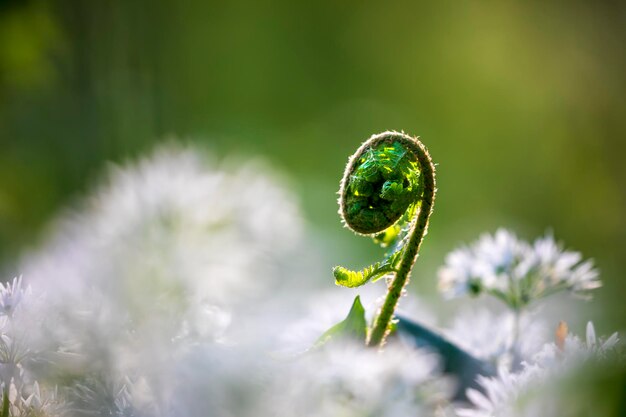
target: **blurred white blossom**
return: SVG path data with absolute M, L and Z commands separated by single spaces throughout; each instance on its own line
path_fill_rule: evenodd
M 273 381 L 273 387 L 278 393 L 283 392 L 283 398 L 276 401 L 282 410 L 281 416 L 374 416 L 432 416 L 435 410 L 450 398 L 452 385 L 439 378 L 437 357 L 398 343 L 389 343 L 383 352 L 360 345 L 342 344 L 335 345 L 331 344 L 312 351 L 292 363 L 288 370 L 288 382 L 285 386 L 280 380 Z
M 484 292 L 500 299 L 513 309 L 520 309 L 537 300 L 560 291 L 566 290 L 579 294 L 585 294 L 601 285 L 597 272 L 593 267 L 592 261 L 582 261 L 581 253 L 563 250 L 550 234 L 538 239 L 532 244 L 519 240 L 511 231 L 500 229 L 494 235 L 484 234 L 479 240 L 470 246 L 457 249 L 447 255 L 445 265 L 439 269 L 439 288 L 448 297 L 455 297 L 467 294 L 478 295 Z
M 46 299 L 35 309 L 41 320 L 31 347 L 41 354 L 36 372 L 53 381 L 59 379 L 76 381 L 64 389 L 68 402 L 83 410 L 92 408 L 117 415 L 144 412 L 149 416 L 167 415 L 177 381 L 174 377 L 185 352 L 205 343 L 232 345 L 255 338 L 259 349 L 285 319 L 275 312 L 283 294 L 298 285 L 298 275 L 305 271 L 296 267 L 306 253 L 301 242 L 302 222 L 296 201 L 266 165 L 250 162 L 234 166 L 216 163 L 199 150 L 170 146 L 157 149 L 152 155 L 125 166 L 112 168 L 106 180 L 76 209 L 65 214 L 53 227 L 48 238 L 39 250 L 24 257 L 20 268 L 33 290 Z M 20 282 L 2 289 L 6 306 L 15 306 Z
M 592 322 L 588 322 L 586 328 L 586 336 L 583 341 L 577 336 L 568 333 L 560 346 L 555 343 L 551 343 L 545 344 L 541 350 L 533 357 L 533 363 L 544 368 L 549 368 L 566 365 L 575 365 L 588 359 L 604 357 L 610 351 L 615 348 L 619 340 L 617 331 L 607 338 L 597 338 L 594 326 Z
M 27 287 L 26 289 L 22 288 L 22 276 L 16 277 L 11 281 L 4 284 L 0 283 L 0 316 L 12 316 L 18 307 L 22 299 L 31 292 L 31 288 Z
M 556 404 L 555 397 L 547 402 L 543 401 L 544 397 L 552 395 L 551 386 L 559 381 L 567 380 L 563 377 L 573 373 L 587 362 L 593 360 L 602 360 L 616 347 L 618 340 L 617 332 L 605 339 L 597 339 L 593 324 L 589 322 L 586 329 L 586 340 L 582 340 L 576 336 L 567 334 L 562 341 L 547 344 L 529 361 L 524 363 L 523 369 L 519 372 L 512 372 L 503 367 L 499 371 L 498 376 L 490 378 L 479 376 L 478 381 L 483 388 L 484 393 L 474 389 L 468 389 L 467 395 L 473 407 L 460 407 L 456 412 L 459 417 L 505 417 L 526 416 L 528 410 L 538 411 L 527 404 L 534 401 L 538 404 Z M 547 416 L 559 417 L 563 410 L 556 407 L 542 409 L 542 416 Z
M 452 325 L 443 332 L 448 338 L 462 348 L 476 357 L 502 366 L 504 360 L 511 360 L 507 356 L 511 351 L 515 342 L 514 337 L 516 316 L 511 312 L 496 313 L 486 309 L 466 309 L 461 311 L 455 316 Z M 527 315 L 521 318 L 518 331 L 521 336 L 518 341 L 517 352 L 520 356 L 519 360 L 529 360 L 549 339 L 547 328 L 544 322 L 535 315 Z
M 329 343 L 322 348 L 309 350 L 305 353 L 288 357 L 258 350 L 253 346 L 199 345 L 183 353 L 169 379 L 169 385 L 173 392 L 167 405 L 170 415 L 185 417 L 204 415 L 210 410 L 210 416 L 221 417 L 237 416 L 242 417 L 264 416 L 289 417 L 296 415 L 305 417 L 358 416 L 432 416 L 435 409 L 446 403 L 450 395 L 450 384 L 440 377 L 437 356 L 400 345 L 389 344 L 383 352 L 355 343 Z
M 14 380 L 11 380 L 8 392 L 9 406 L 9 415 L 12 417 L 58 417 L 67 415 L 65 405 L 58 397 L 58 393 L 56 389 L 48 390 L 41 388 L 36 380 L 33 384 L 16 384 Z M 5 392 L 4 384 L 1 391 Z
M 55 386 L 40 386 L 39 382 L 33 378 L 28 368 L 42 360 L 42 356 L 33 345 L 34 336 L 38 331 L 38 319 L 32 314 L 32 308 L 36 306 L 39 300 L 33 297 L 31 286 L 23 288 L 21 276 L 5 284 L 0 284 L 0 396 L 7 401 L 9 415 L 13 417 L 39 416 L 44 417 L 62 416 L 66 409 L 64 401 L 59 397 Z
M 280 263 L 300 239 L 302 226 L 297 206 L 291 195 L 274 181 L 263 165 L 244 164 L 235 170 L 212 163 L 205 155 L 190 149 L 166 147 L 132 165 L 112 168 L 107 181 L 88 199 L 81 210 L 64 216 L 41 251 L 25 259 L 22 270 L 29 281 L 56 286 L 55 292 L 71 292 L 82 295 L 84 287 L 94 285 L 109 293 L 140 320 L 142 308 L 152 312 L 162 310 L 184 308 L 181 302 L 188 298 L 198 302 L 207 300 L 218 305 L 245 302 L 245 296 L 258 297 L 260 291 L 281 277 Z

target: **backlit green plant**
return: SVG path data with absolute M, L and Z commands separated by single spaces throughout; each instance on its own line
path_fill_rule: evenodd
M 389 277 L 388 291 L 384 302 L 375 318 L 366 341 L 369 346 L 382 346 L 389 332 L 396 306 L 408 279 L 427 229 L 435 197 L 435 169 L 428 151 L 418 139 L 399 132 L 383 132 L 368 139 L 350 158 L 341 182 L 339 194 L 340 214 L 346 227 L 357 234 L 372 237 L 380 246 L 392 248 L 383 260 L 358 271 L 353 271 L 340 266 L 335 267 L 333 271 L 337 285 L 348 287 L 358 287 L 370 281 L 375 281 L 383 277 Z

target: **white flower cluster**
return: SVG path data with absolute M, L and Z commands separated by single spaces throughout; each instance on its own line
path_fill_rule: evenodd
M 485 234 L 471 246 L 459 248 L 447 255 L 445 264 L 439 271 L 439 286 L 444 295 L 451 298 L 467 294 L 478 295 L 484 292 L 500 299 L 513 309 L 518 310 L 537 300 L 560 291 L 568 290 L 578 294 L 585 294 L 589 291 L 599 287 L 601 283 L 591 260 L 582 261 L 581 253 L 563 250 L 550 234 L 538 239 L 532 244 L 520 240 L 510 231 L 500 229 L 493 235 Z
M 180 417 L 204 415 L 210 410 L 210 415 L 247 417 L 258 416 L 290 417 L 295 416 L 318 417 L 342 416 L 351 417 L 372 416 L 417 417 L 433 416 L 436 408 L 447 399 L 448 388 L 438 376 L 436 356 L 402 346 L 390 345 L 383 353 L 359 345 L 337 344 L 310 351 L 294 358 L 276 357 L 231 346 L 217 346 L 197 348 L 179 363 L 177 376 L 172 380 L 184 382 L 179 385 L 174 384 L 176 401 L 169 406 L 174 415 Z
M 288 368 L 288 383 L 287 395 L 277 402 L 285 416 L 344 416 L 348 417 L 373 416 L 389 417 L 432 416 L 439 405 L 446 402 L 451 393 L 451 386 L 447 385 L 445 380 L 438 378 L 438 361 L 436 355 L 430 355 L 399 343 L 388 344 L 384 352 L 366 348 L 361 345 L 330 345 L 306 354 Z M 273 387 L 278 393 L 285 390 L 282 381 L 276 380 Z M 303 380 L 302 375 L 310 376 Z
M 28 303 L 34 304 L 31 286 L 23 288 L 22 277 L 16 277 L 12 281 L 0 285 L 0 392 L 3 399 L 6 395 L 9 414 L 13 417 L 42 416 L 58 416 L 62 407 L 62 401 L 57 398 L 57 393 L 55 388 L 48 389 L 40 388 L 38 381 L 34 380 L 26 368 L 28 363 L 40 359 L 36 352 L 32 352 L 29 346 L 31 329 L 29 325 L 33 320 L 28 315 Z
M 271 303 L 297 281 L 291 275 L 296 268 L 292 267 L 305 252 L 300 242 L 302 223 L 295 200 L 262 164 L 247 163 L 235 169 L 215 165 L 205 154 L 192 149 L 170 146 L 158 149 L 150 156 L 128 166 L 111 168 L 109 177 L 78 210 L 64 215 L 40 250 L 24 257 L 20 270 L 38 294 L 45 294 L 45 302 L 29 306 L 43 320 L 30 345 L 31 349 L 45 353 L 46 369 L 77 383 L 64 391 L 75 409 L 88 414 L 91 408 L 116 410 L 118 414 L 130 406 L 140 408 L 140 404 L 157 404 L 165 411 L 172 391 L 166 380 L 175 373 L 177 357 L 196 343 L 240 343 L 245 338 L 260 339 L 267 330 L 270 316 L 275 319 Z M 4 288 L 1 307 L 10 313 L 20 293 L 14 290 L 15 285 Z M 124 396 L 133 391 L 132 401 Z M 280 319 L 271 324 L 280 327 Z
M 586 341 L 570 334 L 557 336 L 557 343 L 547 343 L 530 361 L 525 363 L 521 371 L 515 373 L 503 368 L 500 369 L 497 377 L 479 377 L 479 382 L 484 389 L 484 394 L 474 389 L 469 389 L 467 395 L 472 404 L 472 408 L 459 408 L 456 412 L 459 417 L 507 417 L 526 416 L 529 410 L 536 410 L 533 405 L 551 403 L 551 408 L 542 410 L 542 416 L 560 416 L 563 411 L 562 407 L 556 407 L 560 398 L 554 397 L 545 402 L 546 398 L 554 393 L 550 387 L 564 380 L 587 362 L 593 360 L 604 359 L 616 347 L 618 340 L 617 332 L 606 339 L 597 339 L 593 324 L 589 322 L 586 329 Z

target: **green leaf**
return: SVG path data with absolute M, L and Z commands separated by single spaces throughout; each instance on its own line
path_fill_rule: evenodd
M 339 266 L 333 267 L 333 273 L 336 285 L 351 288 L 359 287 L 370 281 L 374 282 L 386 275 L 397 271 L 397 264 L 401 258 L 402 248 L 392 254 L 381 263 L 376 263 L 365 268 L 359 271 L 355 271 Z
M 327 343 L 332 340 L 354 340 L 365 343 L 367 335 L 367 326 L 365 316 L 365 310 L 360 300 L 360 296 L 356 296 L 351 308 L 346 318 L 333 326 L 318 338 L 314 345 L 317 348 Z
M 377 263 L 363 269 L 360 271 L 353 271 L 340 266 L 335 267 L 333 270 L 336 285 L 351 288 L 359 287 L 371 280 L 375 281 L 381 278 L 385 275 L 394 271 L 394 269 L 389 265 Z

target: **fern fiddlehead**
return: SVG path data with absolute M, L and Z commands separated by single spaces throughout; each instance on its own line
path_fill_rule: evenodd
M 367 267 L 360 271 L 354 271 L 338 266 L 333 271 L 337 286 L 356 287 L 386 276 L 390 276 L 390 282 L 385 300 L 374 320 L 367 342 L 369 346 L 382 346 L 387 336 L 396 306 L 408 279 L 427 229 L 435 198 L 435 169 L 428 151 L 418 139 L 399 132 L 384 132 L 373 136 L 361 145 L 349 160 L 340 186 L 339 211 L 345 226 L 357 234 L 371 237 L 383 246 L 393 248 L 383 261 Z

